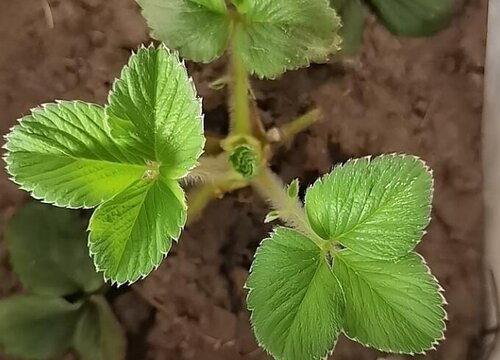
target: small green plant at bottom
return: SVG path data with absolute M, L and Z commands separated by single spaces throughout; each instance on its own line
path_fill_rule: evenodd
M 25 206 L 10 220 L 5 231 L 5 240 L 13 269 L 27 293 L 0 300 L 0 347 L 8 355 L 30 359 L 46 359 L 62 354 L 71 348 L 79 354 L 81 360 L 125 360 L 125 339 L 123 331 L 105 298 L 101 293 L 104 285 L 102 278 L 95 270 L 88 254 L 83 223 L 74 212 L 45 205 L 32 203 Z
M 227 77 L 230 121 L 229 133 L 223 137 L 203 133 L 201 103 L 183 64 L 165 45 L 142 47 L 132 56 L 114 85 L 104 107 L 81 102 L 60 102 L 36 108 L 12 129 L 5 144 L 7 169 L 14 181 L 37 198 L 55 205 L 76 208 L 96 207 L 89 224 L 89 247 L 96 266 L 107 280 L 120 284 L 135 282 L 156 268 L 178 238 L 186 222 L 196 220 L 210 199 L 251 185 L 273 208 L 264 221 L 283 221 L 257 249 L 247 284 L 252 326 L 259 344 L 275 358 L 282 360 L 319 360 L 331 352 L 340 333 L 367 346 L 394 353 L 415 354 L 431 349 L 443 338 L 445 314 L 441 289 L 420 256 L 413 252 L 429 222 L 432 193 L 432 174 L 422 161 L 413 156 L 394 154 L 352 160 L 336 167 L 307 190 L 304 204 L 298 199 L 299 181 L 285 186 L 269 165 L 274 152 L 318 119 L 319 111 L 313 110 L 283 126 L 265 130 L 251 88 L 250 73 L 262 78 L 274 78 L 286 71 L 325 61 L 338 47 L 339 20 L 327 0 L 299 0 L 292 2 L 281 0 L 138 0 L 155 36 L 189 59 L 208 62 L 222 56 L 227 50 L 229 66 Z M 181 184 L 194 187 L 186 199 Z

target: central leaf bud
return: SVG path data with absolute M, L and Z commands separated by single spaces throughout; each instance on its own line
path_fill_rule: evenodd
M 246 179 L 250 178 L 256 175 L 258 171 L 259 165 L 259 159 L 254 148 L 251 146 L 246 144 L 242 144 L 237 146 L 233 149 L 229 155 L 229 160 L 234 169 Z

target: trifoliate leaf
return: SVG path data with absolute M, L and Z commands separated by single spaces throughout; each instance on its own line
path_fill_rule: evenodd
M 339 39 L 337 33 L 341 23 L 330 7 L 327 0 L 244 0 L 238 1 L 232 0 L 240 16 L 234 26 L 234 49 L 239 55 L 249 72 L 263 78 L 273 78 L 288 70 L 292 70 L 307 66 L 313 62 L 324 62 L 330 54 L 337 50 Z
M 90 234 L 89 241 L 90 251 L 94 256 L 96 267 L 104 273 L 105 278 L 117 283 L 134 282 L 150 273 L 154 268 L 158 266 L 171 247 L 172 239 L 178 239 L 180 232 L 186 221 L 186 207 L 184 201 L 184 193 L 177 183 L 173 181 L 161 180 L 148 181 L 139 180 L 114 198 L 98 207 L 92 216 L 89 226 Z
M 90 293 L 99 289 L 103 284 L 102 276 L 96 272 L 88 252 L 84 222 L 78 217 L 78 213 L 38 203 L 31 203 L 20 209 L 12 218 L 6 226 L 5 237 L 6 244 L 14 271 L 26 289 L 32 293 L 59 296 L 64 296 L 82 292 Z
M 154 0 L 136 0 L 140 6 L 149 26 L 152 30 L 152 36 L 163 42 L 170 48 L 176 49 L 187 59 L 199 62 L 209 62 L 221 56 L 224 52 L 229 34 L 230 21 L 224 0 L 168 0 L 164 1 Z
M 324 62 L 331 53 L 337 50 L 339 39 L 336 32 L 340 26 L 340 22 L 326 0 L 297 0 L 292 2 L 281 0 L 233 0 L 229 9 L 224 0 L 137 0 L 143 10 L 143 14 L 152 30 L 152 36 L 164 42 L 169 46 L 178 50 L 183 57 L 196 61 L 208 62 L 220 57 L 229 43 L 244 64 L 247 71 L 260 77 L 273 78 L 288 70 L 307 66 L 312 62 Z
M 132 281 L 150 272 L 169 249 L 172 238 L 177 239 L 185 220 L 184 194 L 175 182 L 195 166 L 204 144 L 201 103 L 196 97 L 192 82 L 187 75 L 185 66 L 163 46 L 139 49 L 132 57 L 114 86 L 105 110 L 98 106 L 79 102 L 64 102 L 41 107 L 25 118 L 8 134 L 6 146 L 8 170 L 15 180 L 36 197 L 61 206 L 76 207 L 90 207 L 102 204 L 92 219 L 90 239 L 91 250 L 95 257 L 95 264 L 105 272 L 106 277 L 116 282 Z M 117 230 L 105 227 L 117 225 Z M 156 195 L 165 197 L 151 199 Z
M 47 359 L 61 354 L 69 348 L 78 316 L 80 305 L 70 303 L 60 298 L 30 295 L 32 296 L 18 296 L 5 299 L 0 301 L 0 345 L 8 355 L 30 359 Z
M 161 165 L 162 174 L 168 174 L 169 178 L 179 178 L 185 175 L 187 171 L 194 167 L 197 159 L 201 155 L 204 143 L 201 101 L 197 99 L 193 84 L 187 74 L 186 69 L 175 54 L 169 52 L 164 46 L 157 48 L 140 48 L 136 54 L 130 58 L 128 65 L 123 70 L 120 78 L 115 83 L 109 97 L 109 104 L 106 109 L 112 123 L 114 117 L 131 122 L 136 128 L 143 141 L 153 144 L 155 160 Z
M 415 157 L 403 155 L 383 155 L 371 160 L 367 158 L 351 160 L 341 166 L 336 167 L 332 172 L 316 182 L 306 193 L 305 206 L 309 222 L 316 233 L 323 238 L 337 242 L 361 255 L 379 259 L 393 259 L 401 257 L 413 249 L 420 240 L 430 218 L 430 207 L 432 195 L 432 175 L 423 162 Z
M 308 239 L 294 230 L 280 227 L 276 229 L 269 239 L 263 241 L 257 251 L 246 286 L 249 290 L 247 302 L 249 308 L 252 312 L 251 320 L 258 342 L 277 360 L 322 360 L 333 348 L 344 318 L 344 299 L 340 285 L 320 249 Z
M 453 14 L 453 0 L 368 0 L 383 23 L 390 31 L 398 35 L 408 36 L 412 37 L 419 36 L 428 36 L 433 34 L 447 26 L 452 18 Z
M 32 196 L 57 205 L 75 208 L 82 207 L 93 207 L 111 198 L 142 176 L 145 170 L 145 163 L 128 149 L 123 148 L 115 143 L 105 122 L 104 111 L 100 106 L 81 102 L 60 102 L 56 104 L 50 104 L 34 109 L 31 114 L 23 117 L 7 137 L 6 147 L 7 153 L 6 157 L 7 169 L 13 179 L 23 189 L 31 192 Z
M 361 0 L 355 0 L 341 1 L 337 0 L 331 2 L 332 5 L 341 18 L 342 22 L 342 26 L 339 32 L 339 34 L 342 40 L 340 47 L 343 54 L 353 54 L 358 50 L 362 42 L 364 25 L 364 21 L 363 6 Z
M 420 353 L 433 348 L 439 340 L 443 339 L 445 312 L 443 308 L 444 299 L 440 293 L 438 283 L 430 273 L 428 268 L 416 254 L 411 253 L 396 261 L 379 261 L 363 257 L 346 249 L 335 256 L 334 273 L 342 284 L 346 298 L 346 315 L 344 325 L 344 331 L 347 336 L 363 344 L 387 352 L 411 354 Z
M 125 360 L 126 340 L 123 330 L 111 309 L 105 298 L 101 296 L 92 296 L 90 300 L 85 306 L 78 320 L 73 340 L 73 346 L 80 356 L 81 360 Z

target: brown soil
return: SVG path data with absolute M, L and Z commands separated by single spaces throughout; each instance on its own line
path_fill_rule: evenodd
M 486 8 L 486 0 L 468 0 L 457 6 L 457 17 L 450 28 L 431 38 L 419 40 L 396 39 L 369 17 L 363 52 L 357 58 L 290 73 L 275 82 L 255 81 L 255 92 L 266 125 L 281 124 L 316 105 L 324 112 L 324 120 L 297 138 L 289 148 L 279 152 L 272 163 L 286 182 L 298 176 L 305 186 L 338 162 L 353 156 L 391 152 L 404 152 L 419 155 L 434 168 L 436 187 L 432 225 L 419 248 L 447 292 L 449 318 L 447 340 L 423 359 L 478 360 L 483 329 L 482 226 L 482 182 L 480 141 Z M 203 219 L 186 230 L 180 242 L 160 268 L 135 286 L 111 291 L 110 298 L 120 319 L 129 332 L 129 360 L 174 360 L 191 359 L 210 360 L 269 359 L 255 344 L 249 325 L 242 288 L 256 246 L 271 228 L 262 224 L 267 206 L 250 191 L 245 190 L 210 205 Z M 37 104 L 58 99 L 81 99 L 102 104 L 113 80 L 133 49 L 143 42 L 148 42 L 147 29 L 132 0 L 0 0 L 0 132 L 5 133 L 15 120 Z M 190 70 L 204 99 L 208 128 L 221 131 L 226 127 L 225 94 L 209 89 L 208 83 L 223 72 L 223 63 L 207 67 L 190 64 Z M 25 197 L 0 173 L 0 215 L 3 222 Z M 343 360 L 383 359 L 382 355 L 341 338 L 332 359 Z M 0 241 L 0 298 L 20 290 L 9 268 L 8 257 Z M 50 12 L 45 13 L 43 4 L 49 5 Z

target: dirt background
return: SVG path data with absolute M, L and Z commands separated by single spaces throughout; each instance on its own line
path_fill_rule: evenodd
M 457 2 L 457 16 L 450 28 L 431 38 L 404 40 L 393 37 L 368 15 L 363 51 L 356 57 L 291 73 L 276 82 L 255 81 L 255 92 L 266 125 L 281 124 L 317 105 L 323 110 L 325 120 L 299 136 L 290 147 L 279 152 L 272 163 L 286 182 L 298 176 L 305 187 L 335 163 L 353 156 L 391 152 L 406 152 L 422 156 L 435 171 L 436 185 L 433 218 L 429 231 L 419 248 L 446 291 L 449 315 L 447 340 L 422 359 L 481 360 L 484 310 L 481 167 L 480 140 L 486 16 L 486 0 L 470 0 Z M 261 224 L 267 208 L 251 191 L 243 190 L 209 206 L 203 219 L 186 230 L 180 242 L 159 269 L 131 288 L 114 289 L 108 295 L 129 337 L 128 360 L 234 360 L 269 359 L 256 345 L 249 326 L 242 288 L 255 248 L 270 228 Z M 111 84 L 133 49 L 149 40 L 146 27 L 132 0 L 0 0 L 0 131 L 3 135 L 16 120 L 37 104 L 58 99 L 80 99 L 103 104 Z M 219 63 L 208 67 L 190 64 L 190 71 L 204 100 L 207 128 L 222 132 L 226 130 L 225 94 L 210 89 L 207 83 L 223 73 L 225 64 Z M 3 171 L 0 175 L 0 214 L 2 223 L 26 197 L 12 186 Z M 338 360 L 400 359 L 373 352 L 342 338 L 332 358 Z M 10 270 L 7 255 L 0 239 L 0 298 L 21 290 Z

